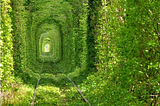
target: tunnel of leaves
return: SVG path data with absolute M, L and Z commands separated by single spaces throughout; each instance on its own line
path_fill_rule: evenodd
M 93 106 L 158 106 L 160 103 L 160 47 L 160 26 L 159 20 L 160 8 L 158 8 L 160 4 L 159 0 L 1 0 L 1 12 L 2 16 L 1 21 L 1 37 L 0 46 L 2 51 L 1 56 L 0 70 L 2 90 L 1 95 L 1 104 L 5 106 L 15 105 L 16 106 L 26 106 L 30 104 L 33 97 L 34 89 L 38 79 L 40 71 L 42 70 L 40 83 L 37 92 L 35 104 L 37 106 L 55 106 L 81 106 L 88 105 L 79 94 L 72 84 L 67 80 L 66 75 L 72 79 Z
M 28 1 L 24 2 L 23 0 L 20 4 L 14 2 L 13 7 L 19 7 L 25 11 L 20 10 L 19 12 L 20 16 L 12 18 L 22 18 L 22 22 L 25 19 L 26 26 L 21 26 L 24 30 L 24 35 L 15 36 L 15 41 L 19 40 L 19 44 L 15 43 L 15 52 L 18 54 L 15 54 L 14 59 L 16 61 L 13 68 L 17 69 L 16 76 L 23 76 L 22 78 L 25 83 L 35 85 L 37 81 L 39 73 L 40 72 L 43 60 L 44 60 L 44 63 L 40 85 L 47 86 L 54 85 L 58 87 L 66 86 L 66 82 L 70 82 L 66 78 L 65 74 L 70 76 L 71 78 L 78 78 L 80 83 L 83 78 L 79 78 L 81 72 L 82 73 L 81 69 L 87 67 L 83 65 L 85 61 L 86 45 L 85 43 L 86 35 L 84 34 L 83 38 L 79 38 L 75 35 L 76 33 L 78 23 L 73 19 L 73 15 L 78 14 L 73 12 L 73 5 L 71 5 L 71 2 L 59 1 L 37 0 L 39 1 Z M 45 46 L 47 43 L 50 47 L 49 52 L 45 52 Z M 84 33 L 86 32 L 86 28 L 81 28 L 82 32 Z M 86 13 L 80 17 L 87 17 Z M 20 52 L 18 51 L 23 48 L 23 51 Z M 15 22 L 15 28 L 18 27 Z M 83 44 L 79 45 L 81 41 Z M 83 56 L 82 60 L 80 58 Z M 21 15 L 25 15 L 26 16 L 21 16 Z M 25 27 L 27 28 L 25 31 Z M 16 20 L 18 19 L 13 19 Z
M 59 28 L 57 29 L 54 24 L 46 24 L 45 26 L 45 23 L 41 25 L 43 26 L 38 29 L 39 32 L 35 33 L 37 34 L 36 36 L 37 38 L 35 39 L 39 39 L 39 43 L 37 43 L 37 49 L 39 48 L 39 50 L 37 50 L 37 57 L 38 55 L 39 60 L 41 60 L 41 62 L 44 58 L 44 62 L 56 62 L 60 60 L 61 58 L 61 37 Z M 41 36 L 38 36 L 39 35 Z

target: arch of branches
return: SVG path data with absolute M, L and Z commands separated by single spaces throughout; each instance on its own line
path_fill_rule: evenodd
M 160 64 L 159 55 L 160 57 L 159 16 L 159 0 L 89 0 L 2 0 L 2 30 L 0 46 L 2 47 L 2 61 L 0 64 L 1 68 L 3 89 L 7 89 L 11 84 L 11 80 L 15 77 L 8 77 L 13 73 L 20 76 L 26 84 L 28 81 L 34 85 L 37 81 L 43 58 L 45 58 L 44 70 L 42 74 L 43 82 L 40 84 L 48 84 L 45 82 L 52 82 L 47 85 L 56 84 L 66 84 L 64 78 L 64 74 L 58 73 L 61 69 L 73 80 L 77 78 L 76 83 L 84 81 L 84 77 L 93 70 L 97 69 L 98 73 L 89 77 L 87 82 L 83 82 L 83 86 L 89 83 L 91 83 L 85 87 L 87 88 L 86 93 L 89 98 L 96 97 L 91 101 L 95 104 L 99 105 L 111 105 L 113 103 L 117 104 L 122 103 L 127 103 L 134 98 L 138 98 L 138 102 L 133 101 L 133 105 L 135 105 L 144 102 L 151 105 L 156 105 L 159 98 Z M 104 103 L 104 99 L 108 98 L 113 97 L 113 99 L 110 104 Z M 116 84 L 115 86 L 106 92 L 106 88 L 110 88 L 110 84 Z M 99 99 L 100 95 L 105 95 L 100 101 L 94 101 Z M 103 88 L 102 92 L 97 92 L 101 87 Z M 50 70 L 50 69 L 53 64 L 54 70 Z M 119 98 L 125 101 L 118 102 Z M 51 60 L 56 61 L 55 65 Z M 99 96 L 95 96 L 95 91 Z M 54 72 L 56 75 L 50 75 Z M 118 96 L 120 91 L 121 96 Z M 117 93 L 110 91 L 116 91 Z M 105 93 L 111 93 L 109 94 L 103 94 Z M 55 67 L 60 67 L 59 69 Z
M 61 80 L 65 78 L 65 74 L 59 74 L 60 70 L 67 74 L 72 78 L 78 77 L 86 68 L 87 42 L 86 44 L 87 34 L 87 23 L 86 21 L 88 16 L 87 11 L 87 2 L 85 3 L 84 1 L 80 3 L 78 1 L 50 0 L 35 0 L 31 1 L 21 0 L 13 0 L 13 14 L 16 15 L 12 18 L 13 22 L 13 28 L 15 32 L 13 32 L 14 37 L 14 67 L 16 75 L 22 75 L 25 83 L 32 82 L 32 85 L 36 83 L 39 72 L 41 68 L 42 61 L 44 58 L 44 70 L 41 76 L 46 79 L 49 83 L 54 76 L 50 78 L 45 78 L 45 75 L 43 77 L 43 73 L 46 74 L 48 73 L 48 71 L 58 74 L 59 80 L 54 80 L 57 81 L 67 83 Z M 22 10 L 18 10 L 19 7 Z M 54 71 L 52 68 L 50 67 L 54 67 Z M 51 84 L 56 84 L 55 82 Z M 56 68 L 59 67 L 60 69 Z M 58 82 L 57 85 L 58 87 Z
M 39 39 L 39 43 L 37 43 L 37 48 L 39 48 L 39 50 L 37 50 L 38 58 L 41 62 L 44 59 L 45 62 L 56 62 L 60 60 L 61 56 L 61 36 L 59 30 L 59 26 L 58 28 L 53 24 L 48 24 L 44 23 L 41 25 L 42 26 L 38 28 L 38 33 L 36 34 L 39 34 L 35 37 L 38 37 L 35 39 Z

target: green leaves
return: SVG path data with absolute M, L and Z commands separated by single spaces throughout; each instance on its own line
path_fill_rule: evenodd
M 68 84 L 65 78 L 66 74 L 76 82 L 78 86 L 93 105 L 106 106 L 111 105 L 115 106 L 120 105 L 125 106 L 129 105 L 133 106 L 144 105 L 155 105 L 158 103 L 159 95 L 160 74 L 159 70 L 160 68 L 159 27 L 159 2 L 155 0 L 97 0 L 65 0 L 17 0 L 13 0 L 10 4 L 10 0 L 2 0 L 2 9 L 1 40 L 0 44 L 2 52 L 0 67 L 3 90 L 8 90 L 14 79 L 13 73 L 22 78 L 26 83 L 33 84 L 36 82 L 37 76 L 41 65 L 39 60 L 37 59 L 40 54 L 45 54 L 50 61 L 48 62 L 56 61 L 56 64 L 48 63 L 44 65 L 45 69 L 44 74 L 42 74 L 43 79 L 41 83 L 45 85 L 40 87 L 38 93 L 37 105 L 56 105 L 60 105 L 60 99 L 66 103 L 65 105 L 86 105 L 86 104 L 76 90 Z M 68 85 L 69 89 L 63 91 L 63 98 L 60 97 L 60 88 L 48 86 L 54 82 L 56 86 L 63 87 Z M 44 48 L 48 46 L 53 46 L 49 51 L 50 55 Z M 41 35 L 44 35 L 41 43 L 39 39 Z M 64 74 L 60 73 L 62 69 L 66 73 Z M 28 96 L 29 99 L 23 99 L 29 101 L 31 97 Z M 51 66 L 54 70 L 50 69 Z
M 1 16 L 2 19 L 1 24 L 1 34 L 0 39 L 1 37 L 0 43 L 1 53 L 0 51 L 1 57 L 1 64 L 0 68 L 1 74 L 0 74 L 2 86 L 2 91 L 8 90 L 11 86 L 10 83 L 12 83 L 14 78 L 12 73 L 13 69 L 13 49 L 12 36 L 11 32 L 12 30 L 11 26 L 12 26 L 11 22 L 11 18 L 10 13 L 12 11 L 11 7 L 9 3 L 10 3 L 10 0 L 2 0 L 1 5 L 2 5 L 1 10 L 2 15 Z

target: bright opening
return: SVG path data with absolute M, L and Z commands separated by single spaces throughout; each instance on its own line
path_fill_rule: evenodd
M 49 44 L 46 44 L 45 47 L 45 52 L 49 52 Z

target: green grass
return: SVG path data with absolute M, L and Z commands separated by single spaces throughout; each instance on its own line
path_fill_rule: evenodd
M 2 106 L 29 106 L 32 99 L 34 88 L 28 85 L 20 84 L 13 84 L 12 90 L 8 92 L 7 90 L 7 92 L 3 92 L 3 93 L 2 97 L 3 96 L 1 100 L 2 100 Z

